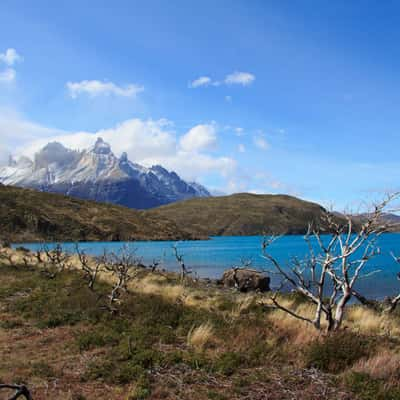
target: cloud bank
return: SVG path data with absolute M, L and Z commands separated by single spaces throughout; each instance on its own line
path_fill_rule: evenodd
M 201 124 L 193 127 L 183 135 L 177 136 L 175 132 L 171 130 L 171 123 L 165 119 L 157 120 L 144 120 L 135 118 L 124 121 L 111 128 L 99 130 L 95 132 L 70 132 L 49 128 L 24 119 L 18 114 L 0 109 L 0 160 L 4 163 L 9 153 L 8 149 L 14 149 L 17 156 L 26 155 L 30 157 L 49 142 L 57 141 L 70 148 L 79 150 L 88 149 L 93 145 L 97 137 L 101 137 L 112 146 L 112 150 L 119 156 L 126 151 L 130 160 L 146 166 L 160 164 L 169 169 L 175 171 L 185 179 L 194 180 L 205 177 L 209 174 L 216 174 L 224 177 L 234 173 L 236 166 L 236 161 L 230 157 L 209 153 L 217 145 L 217 129 L 215 124 Z

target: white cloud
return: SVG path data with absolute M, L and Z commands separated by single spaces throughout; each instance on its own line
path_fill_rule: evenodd
M 94 132 L 70 132 L 46 127 L 28 120 L 13 110 L 0 108 L 0 159 L 2 163 L 8 159 L 9 149 L 16 156 L 26 155 L 31 157 L 47 143 L 53 141 L 57 141 L 70 148 L 82 150 L 92 147 L 97 137 L 101 137 L 110 144 L 114 153 L 119 156 L 126 151 L 130 160 L 149 167 L 155 164 L 160 164 L 169 169 L 175 171 L 185 179 L 198 180 L 214 174 L 224 177 L 235 173 L 236 163 L 234 159 L 222 155 L 216 156 L 207 152 L 216 143 L 216 128 L 214 124 L 196 126 L 180 137 L 172 130 L 172 123 L 164 119 L 158 120 L 129 119 L 108 129 L 104 129 Z
M 238 150 L 240 153 L 244 153 L 246 150 L 246 149 L 244 144 L 239 144 L 238 146 Z
M 207 76 L 202 76 L 192 81 L 189 85 L 190 88 L 195 88 L 203 86 L 207 86 L 211 84 L 212 82 L 211 78 Z
M 112 82 L 103 81 L 95 80 L 84 80 L 80 82 L 67 82 L 66 86 L 68 90 L 71 97 L 76 98 L 82 94 L 86 94 L 92 97 L 103 95 L 113 95 L 125 97 L 134 97 L 145 89 L 141 86 L 133 84 L 129 84 L 125 86 L 119 86 Z
M 33 141 L 20 150 L 21 153 L 31 156 L 43 146 L 50 141 L 57 141 L 70 148 L 77 149 L 86 149 L 92 147 L 97 137 L 101 137 L 112 146 L 112 150 L 118 155 L 126 151 L 132 161 L 140 162 L 151 157 L 156 159 L 168 156 L 176 152 L 176 140 L 174 134 L 168 130 L 168 124 L 166 120 L 149 120 L 131 119 L 118 124 L 114 127 L 93 132 L 62 132 L 58 135 L 49 137 L 45 137 Z
M 16 71 L 12 68 L 8 68 L 0 72 L 0 83 L 10 83 L 15 81 L 16 75 Z
M 226 76 L 225 81 L 226 84 L 229 85 L 237 84 L 245 86 L 249 85 L 255 80 L 255 76 L 253 74 L 246 72 L 240 72 L 236 71 Z
M 266 139 L 261 136 L 255 136 L 253 139 L 255 146 L 262 150 L 267 150 L 271 147 L 270 146 Z
M 243 128 L 239 127 L 235 127 L 237 128 L 234 128 L 234 133 L 235 131 L 236 136 L 240 137 L 244 135 L 244 131 Z
M 178 149 L 176 153 L 171 156 L 157 159 L 151 158 L 140 161 L 145 165 L 150 166 L 158 163 L 169 169 L 177 172 L 182 178 L 189 180 L 196 180 L 208 174 L 218 174 L 225 178 L 233 174 L 236 168 L 236 161 L 232 158 L 223 156 L 219 157 L 214 157 L 208 154 L 196 152 L 189 152 Z
M 223 81 L 214 80 L 207 76 L 201 76 L 189 83 L 189 88 L 194 88 L 212 86 L 216 87 L 220 86 L 224 84 L 229 86 L 234 85 L 238 85 L 247 86 L 254 82 L 256 76 L 248 72 L 242 72 L 236 71 L 227 75 Z M 225 101 L 229 102 L 233 101 L 231 96 L 225 96 Z
M 17 62 L 23 61 L 23 57 L 19 55 L 15 49 L 13 48 L 9 48 L 4 52 L 6 53 L 0 53 L 0 62 L 2 62 L 9 66 L 11 66 L 15 64 Z
M 225 101 L 229 103 L 233 102 L 232 101 L 232 97 L 230 96 L 225 96 Z
M 14 110 L 9 108 L 0 108 L 0 145 L 6 146 L 10 148 L 16 148 L 33 140 L 31 139 L 38 139 L 57 135 L 61 135 L 65 131 L 49 128 L 28 120 L 26 119 L 20 114 Z
M 180 141 L 180 145 L 182 150 L 192 152 L 190 151 L 195 151 L 208 150 L 214 148 L 216 144 L 217 138 L 216 133 L 216 129 L 214 124 L 200 124 L 190 129 L 185 135 L 181 137 Z

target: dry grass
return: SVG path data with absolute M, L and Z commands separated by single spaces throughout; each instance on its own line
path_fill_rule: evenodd
M 360 306 L 354 306 L 348 308 L 345 318 L 345 325 L 352 329 L 352 330 L 367 334 L 387 335 L 394 336 L 400 336 L 400 328 L 398 320 L 386 314 L 380 314 L 368 308 Z
M 204 323 L 197 327 L 193 326 L 190 330 L 187 336 L 187 344 L 191 347 L 197 351 L 203 351 L 206 345 L 210 342 L 213 337 L 214 329 L 211 323 L 207 322 L 208 323 Z
M 233 319 L 239 318 L 241 314 L 247 310 L 254 302 L 255 300 L 255 296 L 251 294 L 246 294 L 248 295 L 240 296 L 238 297 L 236 303 L 231 312 L 230 315 Z
M 165 279 L 161 278 L 155 274 L 148 274 L 148 275 L 139 280 L 135 280 L 130 286 L 131 289 L 138 292 L 146 294 L 153 294 L 158 295 L 168 300 L 173 301 L 177 301 L 177 300 L 185 297 L 185 289 L 182 285 L 178 284 L 171 284 L 165 283 Z
M 395 382 L 400 383 L 400 354 L 387 350 L 383 350 L 375 355 L 367 359 L 363 359 L 358 362 L 353 368 L 354 371 L 368 374 L 370 376 L 375 379 L 382 379 L 386 381 L 391 383 Z
M 288 314 L 280 310 L 276 310 L 268 314 L 268 319 L 280 332 L 285 333 L 290 337 L 292 343 L 299 345 L 303 345 L 309 343 L 321 334 L 310 324 L 295 318 Z M 298 314 L 312 319 L 314 314 L 315 306 L 308 303 L 304 303 L 296 304 L 294 300 L 288 299 L 281 296 L 279 303 L 285 307 L 294 311 Z

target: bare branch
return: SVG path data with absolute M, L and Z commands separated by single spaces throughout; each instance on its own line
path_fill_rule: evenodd
M 4 384 L 0 384 L 0 390 L 4 389 L 7 390 L 13 390 L 16 392 L 7 400 L 16 400 L 21 397 L 23 396 L 27 400 L 32 400 L 32 397 L 28 389 L 25 385 L 18 385 Z

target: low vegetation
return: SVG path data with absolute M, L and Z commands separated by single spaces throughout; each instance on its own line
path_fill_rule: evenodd
M 28 387 L 34 399 L 58 398 L 69 399 L 261 399 L 400 399 L 400 376 L 397 368 L 400 355 L 400 312 L 396 309 L 391 315 L 358 305 L 349 306 L 340 331 L 327 334 L 322 333 L 309 324 L 273 307 L 268 294 L 257 293 L 245 294 L 186 276 L 183 282 L 181 276 L 140 267 L 126 254 L 113 264 L 132 265 L 128 269 L 131 279 L 118 286 L 118 272 L 115 268 L 101 269 L 94 282 L 90 280 L 78 257 L 71 257 L 63 266 L 53 265 L 46 254 L 28 254 L 23 248 L 0 260 L 0 358 L 0 381 Z M 314 315 L 315 307 L 302 295 L 294 293 L 279 296 L 279 303 L 303 315 Z M 116 286 L 124 289 L 111 301 L 110 296 Z

